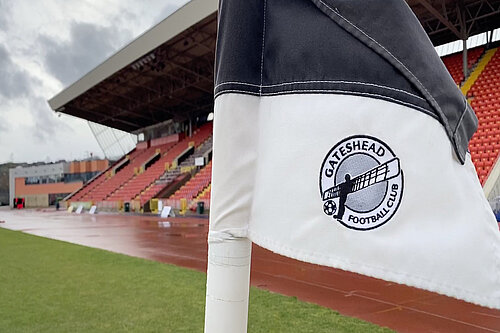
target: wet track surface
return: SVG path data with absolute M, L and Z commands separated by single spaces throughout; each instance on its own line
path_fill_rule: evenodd
M 403 332 L 500 332 L 500 311 L 486 308 L 414 288 L 335 269 L 301 262 L 280 256 L 254 245 L 252 259 L 251 283 L 255 286 L 311 302 L 334 309 L 342 314 L 356 317 Z M 206 267 L 208 220 L 198 218 L 172 218 L 162 219 L 154 216 L 69 214 L 63 211 L 57 212 L 53 210 L 37 211 L 33 210 L 13 211 L 3 208 L 0 211 L 0 227 L 17 230 L 36 235 L 74 243 L 205 271 Z

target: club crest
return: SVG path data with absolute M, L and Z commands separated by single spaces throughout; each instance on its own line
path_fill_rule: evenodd
M 357 230 L 370 230 L 381 226 L 389 221 L 397 211 L 403 194 L 403 173 L 399 159 L 385 143 L 375 137 L 358 135 L 349 137 L 337 143 L 329 152 L 322 163 L 320 177 L 320 192 L 323 203 L 323 212 L 346 227 Z

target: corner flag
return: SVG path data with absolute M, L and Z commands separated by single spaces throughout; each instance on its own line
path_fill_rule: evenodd
M 468 151 L 468 143 L 477 127 L 477 118 L 448 73 L 415 16 L 403 0 L 374 1 L 354 0 L 270 0 L 236 1 L 220 0 L 215 73 L 214 152 L 209 243 L 206 332 L 225 332 L 223 326 L 238 332 L 246 329 L 246 314 L 221 315 L 247 306 L 250 253 L 250 241 L 279 254 L 308 262 L 329 266 L 432 291 L 500 310 L 500 235 L 496 221 L 483 193 Z

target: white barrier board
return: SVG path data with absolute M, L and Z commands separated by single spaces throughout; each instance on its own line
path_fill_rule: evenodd
M 163 203 L 160 199 L 158 202 L 158 212 L 159 212 L 161 213 L 163 209 Z
M 203 166 L 205 165 L 205 161 L 204 157 L 198 157 L 196 158 L 195 159 L 195 166 Z
M 163 207 L 163 208 L 161 212 L 161 217 L 164 218 L 169 217 L 171 210 L 171 206 L 167 206 Z

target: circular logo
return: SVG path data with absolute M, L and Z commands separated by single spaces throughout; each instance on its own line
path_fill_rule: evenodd
M 349 228 L 357 230 L 369 230 L 379 227 L 389 221 L 396 212 L 402 199 L 403 187 L 403 173 L 399 159 L 385 143 L 375 137 L 358 135 L 346 138 L 339 142 L 329 151 L 322 164 L 320 174 L 320 191 L 324 213 Z

